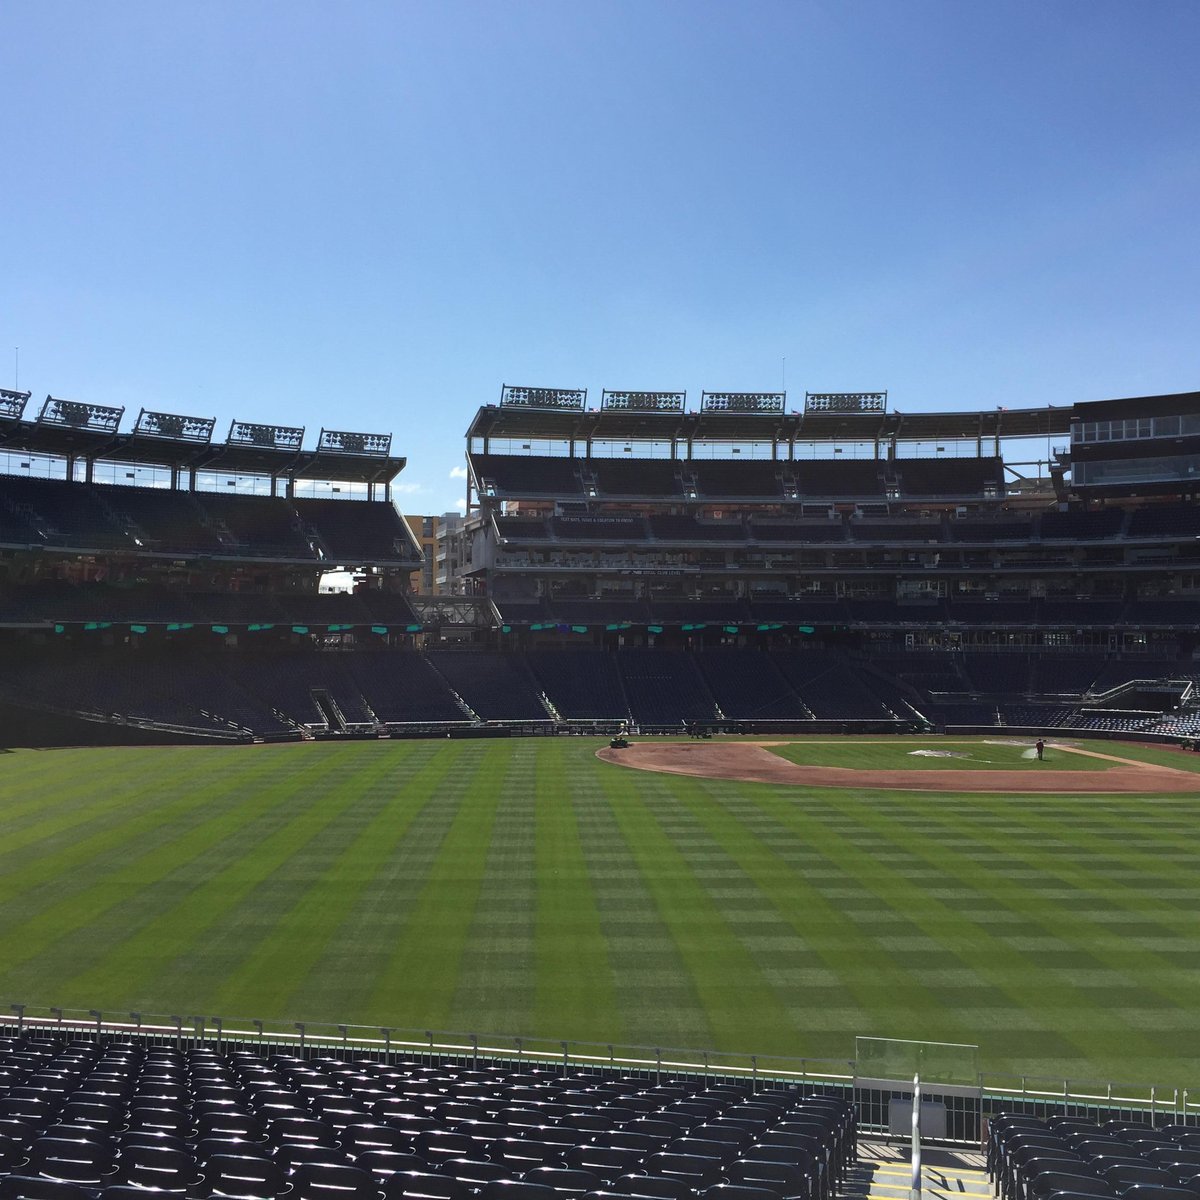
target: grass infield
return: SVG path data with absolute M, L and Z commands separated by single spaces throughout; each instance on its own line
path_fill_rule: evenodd
M 1024 770 L 1042 772 L 1061 770 L 1104 772 L 1115 766 L 1111 761 L 1071 752 L 1050 744 L 1042 761 L 1037 761 L 1032 739 L 997 738 L 876 739 L 804 740 L 768 747 L 774 753 L 796 764 L 830 766 L 862 770 Z
M 980 1043 L 985 1069 L 1061 1078 L 1194 1085 L 1199 1074 L 1200 844 L 1195 797 L 1003 797 L 812 790 L 648 774 L 597 762 L 592 738 L 497 741 L 416 741 L 239 748 L 88 749 L 0 754 L 0 1003 L 319 1020 L 788 1055 L 851 1057 L 855 1034 Z M 896 754 L 916 769 L 962 761 L 904 757 L 898 749 L 943 745 L 937 739 L 843 742 L 842 754 Z M 1194 771 L 1200 755 L 1097 743 L 1095 748 Z M 1095 760 L 1063 755 L 1076 770 Z

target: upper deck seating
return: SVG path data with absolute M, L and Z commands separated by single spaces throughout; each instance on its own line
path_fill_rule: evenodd
M 1003 471 L 1001 458 L 993 456 L 975 458 L 916 458 L 894 460 L 893 467 L 899 477 L 902 494 L 909 497 L 927 497 L 931 498 L 980 496 L 987 492 L 997 495 L 1003 494 Z
M 649 528 L 654 538 L 661 542 L 682 542 L 705 541 L 738 542 L 746 539 L 746 527 L 740 518 L 717 521 L 711 520 L 699 520 L 687 515 L 654 514 L 648 518 Z
M 274 556 L 304 559 L 317 559 L 317 552 L 290 502 L 280 497 L 262 496 L 233 496 L 216 493 L 193 493 L 193 497 L 203 510 L 221 544 L 221 553 L 248 554 L 265 553 Z
M 746 497 L 782 497 L 782 491 L 779 478 L 780 464 L 774 461 L 692 460 L 689 464 L 697 481 L 700 494 L 707 499 Z
M 551 534 L 546 522 L 543 518 L 537 517 L 505 516 L 501 515 L 494 518 L 499 537 L 517 542 L 550 540 Z
M 8 519 L 25 531 L 32 529 L 36 535 L 31 541 L 50 547 L 108 549 L 136 549 L 136 545 L 116 518 L 101 504 L 92 488 L 84 484 L 65 481 L 13 476 L 0 476 L 0 510 L 6 510 Z
M 1037 610 L 1035 602 L 1027 599 L 978 600 L 956 597 L 949 603 L 948 614 L 950 621 L 969 625 L 998 626 L 1006 624 L 1031 625 L 1036 623 Z
M 920 521 L 898 520 L 884 522 L 876 520 L 852 519 L 849 524 L 852 538 L 858 542 L 916 542 L 921 544 L 940 541 L 942 529 L 940 521 Z
M 1174 598 L 1161 598 L 1139 599 L 1127 604 L 1124 616 L 1126 624 L 1152 624 L 1190 626 L 1200 625 L 1200 598 L 1187 598 L 1183 596 Z
M 1008 516 L 998 516 L 994 519 L 986 519 L 976 516 L 951 519 L 948 526 L 951 540 L 965 543 L 1028 542 L 1033 536 L 1033 524 L 1031 520 L 1015 518 Z
M 221 552 L 221 543 L 210 525 L 206 523 L 203 509 L 191 493 L 158 488 L 94 485 L 94 490 L 128 530 L 138 549 L 151 551 L 212 554 Z
M 1037 611 L 1039 623 L 1081 626 L 1110 626 L 1120 622 L 1126 603 L 1119 599 L 1060 599 L 1046 598 L 1039 603 Z
M 752 601 L 752 614 L 761 622 L 807 623 L 842 623 L 848 620 L 848 612 L 845 602 L 831 597 L 814 597 L 774 598 L 763 596 L 755 596 Z
M 650 603 L 652 617 L 657 623 L 668 624 L 703 623 L 714 624 L 747 622 L 752 619 L 750 609 L 745 600 L 734 596 L 709 596 L 683 600 L 674 600 L 663 598 L 652 599 Z
M 330 561 L 339 565 L 356 566 L 375 562 L 416 561 L 418 553 L 410 532 L 402 517 L 390 501 L 340 500 L 329 498 L 298 498 L 292 501 L 302 522 L 315 531 L 325 548 Z
M 1131 538 L 1145 538 L 1165 536 L 1176 536 L 1190 538 L 1200 536 L 1200 505 L 1151 505 L 1134 510 L 1131 514 L 1126 537 Z
M 551 518 L 550 525 L 553 535 L 560 540 L 579 540 L 613 542 L 638 542 L 646 540 L 647 534 L 645 519 L 639 516 L 598 515 L 594 516 L 564 516 Z
M 845 524 L 840 518 L 836 519 L 797 521 L 774 520 L 767 518 L 753 518 L 748 526 L 751 540 L 767 543 L 793 543 L 798 544 L 840 542 L 845 541 L 847 532 Z
M 1115 537 L 1120 533 L 1126 514 L 1121 509 L 1105 509 L 1091 512 L 1047 512 L 1042 514 L 1040 522 L 1040 533 L 1043 540 L 1086 540 Z
M 887 464 L 880 460 L 840 459 L 796 461 L 790 465 L 799 481 L 801 493 L 807 497 L 884 497 L 883 477 Z
M 597 483 L 598 495 L 602 497 L 626 496 L 631 497 L 673 497 L 682 495 L 679 461 L 671 459 L 586 459 L 585 469 L 590 470 Z
M 494 602 L 504 622 L 513 625 L 525 625 L 542 622 L 550 619 L 550 613 L 545 601 L 538 597 L 516 597 L 508 598 L 494 597 Z
M 565 457 L 537 456 L 513 456 L 474 454 L 469 457 L 482 495 L 494 494 L 498 498 L 508 497 L 519 498 L 527 496 L 566 497 L 583 495 L 583 488 L 579 472 L 579 460 Z
M 546 603 L 549 619 L 569 625 L 601 626 L 623 622 L 642 625 L 650 622 L 651 616 L 647 602 L 631 598 L 612 598 L 596 599 L 572 597 L 551 597 Z

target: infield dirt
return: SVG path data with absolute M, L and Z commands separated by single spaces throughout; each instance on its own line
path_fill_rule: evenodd
M 1058 770 L 1040 777 L 1035 771 L 985 770 L 859 770 L 842 767 L 794 764 L 767 749 L 781 741 L 711 741 L 695 742 L 635 742 L 625 749 L 600 748 L 597 758 L 634 769 L 700 777 L 818 788 L 845 788 L 879 790 L 917 790 L 925 792 L 1011 794 L 1126 794 L 1200 792 L 1200 774 L 1070 746 L 1052 744 L 1056 751 L 1103 759 L 1115 764 L 1107 772 Z

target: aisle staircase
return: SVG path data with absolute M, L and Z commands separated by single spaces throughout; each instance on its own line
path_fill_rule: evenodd
M 850 1170 L 840 1194 L 853 1200 L 910 1200 L 912 1179 L 908 1145 L 861 1140 L 858 1161 Z M 922 1200 L 992 1200 L 993 1192 L 986 1175 L 984 1156 L 981 1151 L 944 1150 L 924 1147 L 922 1151 Z

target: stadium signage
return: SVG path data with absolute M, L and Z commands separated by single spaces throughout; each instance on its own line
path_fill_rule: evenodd
M 111 407 L 63 400 L 47 395 L 37 423 L 107 433 L 116 433 L 124 411 L 124 407 Z
M 700 411 L 710 413 L 766 414 L 783 413 L 786 399 L 786 393 L 760 393 L 756 392 L 740 393 L 703 392 Z
M 806 393 L 804 413 L 873 414 L 881 414 L 886 411 L 887 391 L 881 392 L 837 393 Z
M 227 440 L 231 444 L 289 450 L 301 450 L 305 428 L 250 423 L 233 420 Z
M 601 410 L 608 411 L 673 412 L 683 413 L 687 392 L 621 391 L 606 390 L 602 393 Z
M 206 444 L 210 442 L 215 428 L 215 418 L 203 418 L 151 411 L 143 408 L 139 413 L 133 431 L 135 435 Z
M 317 452 L 327 452 L 385 457 L 390 453 L 392 435 L 331 430 L 321 428 Z
M 20 420 L 23 415 L 25 407 L 31 396 L 31 392 L 21 392 L 9 389 L 0 389 L 0 417 L 8 419 Z
M 520 407 L 553 410 L 582 411 L 586 401 L 587 389 L 563 389 L 502 385 L 501 407 Z

